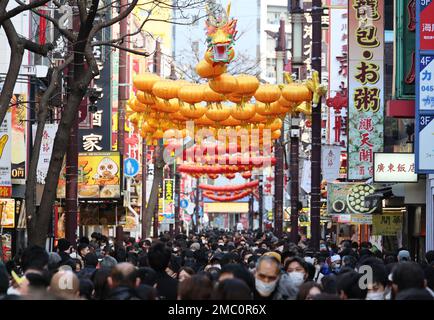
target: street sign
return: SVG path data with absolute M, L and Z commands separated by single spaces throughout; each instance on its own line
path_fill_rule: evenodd
M 138 161 L 132 158 L 126 158 L 124 162 L 124 175 L 128 177 L 133 177 L 137 175 L 139 171 L 139 165 Z
M 182 199 L 180 202 L 180 207 L 184 209 L 187 208 L 189 203 L 188 202 L 186 199 Z
M 420 55 L 420 67 L 419 76 L 420 82 L 419 89 L 420 87 L 419 96 L 419 111 L 430 111 L 434 110 L 434 55 Z
M 418 166 L 419 172 L 434 170 L 434 115 L 420 115 L 418 119 L 417 119 L 419 126 L 418 138 L 422 143 L 419 144 L 418 153 Z

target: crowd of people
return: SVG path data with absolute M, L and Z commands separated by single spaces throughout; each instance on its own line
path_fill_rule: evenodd
M 248 231 L 229 232 L 215 229 L 188 236 L 182 234 L 172 237 L 168 234 L 161 234 L 158 239 L 145 239 L 137 241 L 133 238 L 115 241 L 95 232 L 90 238 L 81 237 L 77 244 L 71 244 L 65 239 L 58 240 L 55 252 L 47 252 L 43 247 L 33 246 L 27 247 L 23 252 L 0 266 L 0 300 L 25 299 L 150 300 L 343 300 L 349 299 L 366 300 L 434 300 L 434 251 L 427 252 L 423 262 L 413 262 L 409 252 L 402 248 L 395 252 L 383 252 L 368 242 L 360 243 L 344 240 L 338 246 L 322 239 L 318 253 L 311 249 L 308 240 L 300 237 L 296 243 L 291 242 L 288 234 L 278 239 L 272 232 Z

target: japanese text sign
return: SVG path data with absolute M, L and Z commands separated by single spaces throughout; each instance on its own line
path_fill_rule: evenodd
M 355 180 L 367 179 L 373 176 L 373 152 L 381 152 L 383 148 L 384 97 L 384 73 L 383 69 L 384 51 L 384 0 L 378 0 L 367 1 L 361 0 L 350 0 L 349 5 L 349 72 L 348 95 L 349 116 L 348 169 L 348 179 Z

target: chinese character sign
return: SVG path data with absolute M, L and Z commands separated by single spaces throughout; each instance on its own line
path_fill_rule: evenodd
M 393 182 L 417 182 L 418 176 L 415 172 L 415 157 L 414 153 L 376 153 L 374 161 L 374 182 L 388 183 Z
M 11 113 L 9 109 L 0 127 L 0 198 L 6 198 L 11 197 L 12 193 L 11 170 L 11 135 Z
M 40 152 L 38 161 L 37 170 L 37 183 L 41 184 L 45 184 L 45 180 L 48 170 L 52 152 L 55 136 L 58 128 L 58 124 L 45 124 L 42 139 Z M 36 123 L 32 126 L 33 134 L 33 139 L 35 138 L 37 127 Z
M 13 184 L 25 184 L 26 180 L 26 161 L 27 139 L 27 125 L 28 121 L 27 104 L 26 105 L 27 98 L 25 94 L 14 94 L 11 100 L 12 107 L 11 108 L 12 125 L 11 142 L 14 148 L 14 151 L 11 156 L 11 176 Z
M 174 223 L 174 214 L 175 210 L 174 205 L 174 179 L 165 179 L 164 181 L 163 192 L 163 206 L 162 217 L 160 217 L 161 221 L 161 223 Z
M 420 50 L 434 50 L 434 1 L 428 0 L 418 0 L 420 8 L 419 30 L 420 40 Z
M 339 177 L 340 161 L 341 148 L 338 146 L 326 145 L 328 146 L 322 146 L 322 154 L 321 158 L 322 162 L 322 169 L 323 179 L 328 182 L 332 182 Z
M 374 152 L 381 152 L 383 148 L 384 97 L 384 78 L 383 74 L 384 46 L 384 0 L 352 0 L 348 2 L 349 12 L 349 71 L 348 94 L 349 117 L 348 168 L 348 179 L 359 180 L 370 178 L 374 175 L 373 160 Z

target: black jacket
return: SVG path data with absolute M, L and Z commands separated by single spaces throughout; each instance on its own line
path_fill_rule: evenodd
M 137 293 L 135 289 L 124 286 L 120 286 L 111 290 L 110 292 L 107 300 L 142 300 Z
M 157 272 L 156 287 L 159 299 L 164 300 L 176 300 L 177 298 L 178 282 L 177 280 L 172 278 L 165 272 Z

